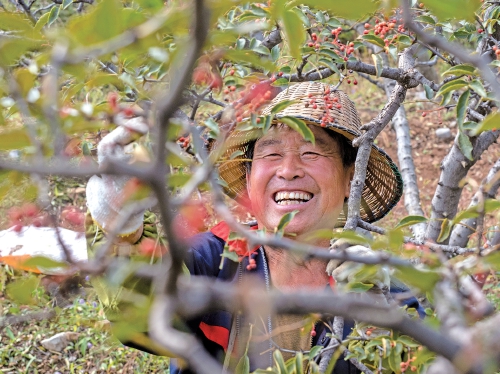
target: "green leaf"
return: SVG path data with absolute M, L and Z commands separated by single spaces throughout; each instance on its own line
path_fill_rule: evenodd
M 445 218 L 442 223 L 441 226 L 441 230 L 438 238 L 437 241 L 439 243 L 447 239 L 449 236 L 451 228 L 451 224 L 449 220 L 446 218 Z
M 255 46 L 257 47 L 252 48 L 253 51 L 263 55 L 268 56 L 270 53 L 269 49 L 262 45 Z
M 343 239 L 345 240 L 349 243 L 353 245 L 361 244 L 370 244 L 370 240 L 369 240 L 365 237 L 355 232 L 355 231 L 346 230 L 339 233 L 334 233 L 329 237 L 336 239 Z
M 465 119 L 466 112 L 469 98 L 470 94 L 470 90 L 466 90 L 460 97 L 457 103 L 457 122 L 458 128 L 462 131 L 464 119 Z
M 426 97 L 429 101 L 430 100 L 434 97 L 434 91 L 428 85 L 424 84 L 423 85 L 425 91 Z
M 374 12 L 377 10 L 377 4 L 371 0 L 355 0 L 343 1 L 321 0 L 300 0 L 300 3 L 307 5 L 316 9 L 326 10 L 332 13 L 336 16 L 352 20 L 357 19 L 366 14 Z
M 432 290 L 437 282 L 440 280 L 440 276 L 437 272 L 420 269 L 418 269 L 413 266 L 406 266 L 396 265 L 395 277 L 401 281 L 411 286 L 419 289 L 424 292 Z
M 23 263 L 24 266 L 29 267 L 36 267 L 42 269 L 48 269 L 65 267 L 68 265 L 67 264 L 63 262 L 55 261 L 49 258 L 41 256 L 36 256 L 30 258 L 24 262 Z
M 245 354 L 239 361 L 237 365 L 235 370 L 235 374 L 249 374 L 250 368 L 248 355 Z
M 315 140 L 314 135 L 312 131 L 303 120 L 294 117 L 286 116 L 282 116 L 284 117 L 279 117 L 279 121 L 287 125 L 294 130 L 300 133 L 306 141 L 310 141 L 313 144 L 315 144 Z
M 430 16 L 426 15 L 422 15 L 415 18 L 414 19 L 415 22 L 419 22 L 426 23 L 430 24 L 435 25 L 435 20 Z
M 325 48 L 324 48 L 319 51 L 320 55 L 324 55 L 329 58 L 330 58 L 334 61 L 341 63 L 344 63 L 343 59 L 335 52 L 332 50 Z M 336 71 L 337 73 L 338 69 L 337 69 L 333 71 Z
M 299 16 L 294 12 L 290 10 L 286 10 L 282 16 L 285 34 L 286 34 L 286 39 L 289 45 L 291 56 L 298 60 L 301 60 L 300 46 L 304 43 L 305 39 L 305 34 L 303 30 L 303 25 L 301 20 Z
M 278 79 L 271 84 L 274 86 L 278 86 L 276 87 L 284 86 L 288 86 L 290 82 L 289 81 L 288 79 L 284 78 L 280 78 Z
M 30 141 L 29 137 L 24 129 L 16 129 L 18 130 L 13 130 L 9 132 L 4 132 L 0 133 L 0 150 L 8 150 L 19 149 L 24 148 L 31 145 L 31 141 Z
M 60 5 L 62 5 L 62 9 L 65 9 L 69 7 L 73 2 L 73 0 L 63 0 L 62 4 Z
M 362 38 L 364 40 L 380 47 L 383 48 L 385 47 L 385 43 L 383 39 L 373 34 L 366 34 L 368 35 L 363 35 Z
M 379 77 L 381 76 L 381 73 L 383 69 L 383 61 L 381 56 L 377 54 L 372 54 L 372 59 L 373 59 L 376 70 L 376 76 Z
M 457 79 L 446 83 L 440 87 L 439 91 L 436 93 L 436 97 L 437 96 L 443 95 L 447 93 L 461 88 L 465 86 L 468 86 L 468 82 L 462 79 Z
M 38 19 L 34 29 L 38 32 L 40 32 L 45 25 L 46 25 L 49 20 L 50 14 L 49 12 L 45 13 Z
M 472 80 L 474 81 L 469 82 L 469 87 L 472 89 L 483 98 L 487 98 L 488 96 L 486 91 L 481 81 L 477 80 Z
M 500 113 L 496 112 L 488 116 L 479 124 L 477 126 L 472 132 L 471 130 L 471 136 L 476 136 L 485 131 L 495 130 L 500 129 Z
M 399 35 L 397 41 L 400 47 L 404 47 L 409 46 L 413 44 L 413 40 L 408 36 L 406 35 Z
M 291 221 L 294 217 L 294 216 L 300 211 L 297 210 L 287 213 L 281 217 L 280 221 L 277 226 L 275 231 L 279 233 L 282 233 L 286 227 Z
M 347 288 L 348 291 L 358 293 L 362 293 L 366 292 L 372 288 L 374 287 L 374 285 L 370 283 L 355 282 L 353 283 L 348 283 L 346 288 Z
M 30 276 L 29 278 L 25 279 L 24 278 L 18 279 L 10 283 L 6 287 L 6 291 L 7 295 L 15 301 L 21 304 L 33 304 L 34 300 L 32 296 L 33 291 L 37 288 L 39 283 L 38 279 L 34 276 Z
M 458 65 L 454 66 L 442 73 L 443 76 L 448 75 L 478 75 L 478 72 L 477 72 L 475 67 L 470 65 L 460 64 L 462 65 Z
M 296 369 L 295 373 L 298 374 L 303 374 L 303 357 L 304 359 L 302 352 L 297 352 L 295 356 L 295 369 Z
M 310 26 L 310 21 L 309 19 L 304 12 L 300 8 L 296 7 L 295 7 L 291 9 L 300 19 L 305 26 L 309 28 L 311 25 Z
M 274 106 L 271 110 L 271 114 L 276 114 L 282 111 L 286 108 L 298 102 L 296 101 L 298 100 L 285 100 L 281 102 L 280 102 Z
M 460 212 L 453 218 L 452 223 L 454 225 L 465 219 L 478 217 L 479 216 L 479 212 L 477 210 L 477 206 L 475 206 L 468 209 Z
M 318 62 L 321 65 L 323 65 L 329 68 L 333 71 L 339 75 L 340 72 L 337 67 L 336 62 L 335 64 L 332 60 L 324 58 L 320 58 Z
M 493 267 L 496 271 L 500 271 L 500 254 L 499 250 L 481 258 L 483 262 Z
M 311 349 L 309 353 L 308 357 L 310 361 L 315 359 L 316 357 L 321 351 L 324 347 L 318 345 L 311 348 Z
M 57 19 L 59 15 L 60 11 L 61 8 L 58 6 L 54 6 L 51 10 L 49 16 L 49 18 L 47 24 L 50 27 Z
M 415 341 L 410 337 L 405 335 L 400 335 L 397 340 L 403 344 L 408 347 L 415 348 L 417 348 L 421 345 Z
M 288 374 L 285 363 L 283 357 L 281 353 L 277 348 L 273 353 L 273 357 L 275 362 L 277 366 L 278 372 L 280 374 Z
M 412 215 L 404 218 L 400 220 L 400 221 L 396 226 L 395 228 L 402 228 L 420 223 L 427 222 L 428 219 L 425 217 L 416 215 Z
M 472 153 L 473 147 L 469 137 L 462 132 L 459 132 L 458 139 L 458 145 L 465 157 L 472 161 L 473 159 Z
M 276 62 L 278 59 L 280 55 L 280 48 L 278 44 L 271 49 L 271 58 L 273 62 Z
M 266 134 L 269 130 L 271 126 L 272 122 L 272 116 L 270 115 L 266 116 L 265 117 L 264 124 L 262 129 L 264 134 Z
M 275 69 L 274 64 L 268 59 L 261 58 L 260 56 L 251 51 L 245 50 L 241 50 L 229 49 L 224 52 L 226 58 L 231 61 L 235 63 L 241 64 L 246 63 L 251 65 L 255 67 L 260 67 L 266 70 L 271 70 Z
M 452 19 L 474 21 L 474 16 L 475 12 L 479 11 L 481 4 L 481 0 L 435 0 L 425 2 L 425 6 L 436 16 L 441 20 Z

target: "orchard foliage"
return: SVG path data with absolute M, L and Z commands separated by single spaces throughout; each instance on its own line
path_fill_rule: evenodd
M 475 321 L 494 311 L 478 307 L 477 293 L 457 286 L 470 275 L 496 274 L 500 269 L 499 202 L 496 198 L 500 167 L 486 183 L 473 185 L 480 191 L 476 203 L 462 211 L 456 211 L 461 190 L 469 180 L 466 173 L 498 136 L 500 117 L 496 111 L 500 95 L 496 79 L 500 65 L 500 5 L 496 2 L 472 0 L 381 1 L 281 0 L 253 3 L 236 0 L 177 1 L 143 0 L 61 0 L 0 1 L 0 170 L 0 198 L 5 198 L 14 184 L 26 183 L 26 201 L 44 202 L 44 185 L 38 175 L 86 176 L 100 172 L 136 176 L 126 188 L 124 204 L 143 201 L 152 191 L 158 200 L 167 245 L 151 237 L 141 243 L 141 254 L 156 259 L 169 253 L 176 263 L 185 238 L 204 230 L 225 212 L 220 206 L 221 198 L 211 170 L 214 162 L 205 152 L 205 142 L 223 142 L 226 128 L 236 126 L 242 130 L 268 130 L 273 116 L 293 102 L 279 104 L 268 117 L 258 111 L 289 83 L 311 80 L 325 80 L 339 89 L 357 85 L 366 78 L 390 92 L 390 84 L 397 82 L 405 91 L 422 85 L 430 109 L 421 113 L 455 111 L 458 133 L 455 143 L 460 157 L 450 154 L 443 166 L 443 179 L 439 185 L 459 192 L 449 199 L 446 191 L 438 191 L 429 217 L 410 214 L 389 230 L 373 229 L 377 233 L 370 240 L 351 231 L 337 232 L 333 237 L 367 244 L 385 255 L 378 261 L 393 264 L 396 276 L 420 295 L 426 295 L 430 301 L 425 323 L 436 329 L 442 327 L 443 346 L 451 340 L 464 349 L 469 342 L 460 341 L 442 314 L 457 313 L 464 331 L 477 331 Z M 459 370 L 494 372 L 499 363 L 487 344 L 481 348 L 481 366 L 473 359 L 472 366 L 457 357 L 462 353 L 432 346 L 420 335 L 380 329 L 361 320 L 347 341 L 339 341 L 329 367 L 345 352 L 373 372 L 421 372 L 433 364 L 436 353 L 449 359 Z M 133 165 L 97 170 L 96 144 L 107 132 L 138 115 L 148 119 L 152 132 L 135 145 Z M 275 366 L 265 373 L 301 373 L 307 362 L 310 372 L 319 372 L 320 347 L 315 347 L 285 362 L 278 348 L 274 353 Z M 254 235 L 230 232 L 225 256 L 236 261 L 250 254 L 245 243 L 267 234 L 258 230 Z M 49 224 L 33 204 L 11 209 L 9 216 L 17 231 L 26 224 Z M 364 282 L 377 265 L 369 264 L 358 267 L 347 290 L 361 292 L 368 288 Z M 105 277 L 103 267 L 82 266 L 82 271 L 92 273 L 113 286 L 125 278 L 116 268 Z M 406 53 L 440 72 L 440 76 L 422 76 L 415 66 L 401 64 Z M 312 133 L 302 120 L 290 117 L 282 121 L 302 134 L 306 140 L 314 140 Z M 472 228 L 463 244 L 452 246 L 448 243 L 460 225 Z M 456 167 L 465 173 L 458 181 L 447 183 L 446 171 Z M 329 110 L 339 103 L 325 100 L 323 125 L 332 120 Z M 426 238 L 408 238 L 416 225 L 425 225 Z M 119 262 L 117 268 L 129 275 L 139 269 L 131 263 Z M 147 321 L 151 309 L 137 304 L 136 315 Z M 452 291 L 460 302 L 450 308 L 444 287 Z M 81 215 L 69 210 L 64 214 L 77 225 L 82 225 Z M 276 228 L 275 239 L 281 239 L 290 215 Z M 236 368 L 237 372 L 249 372 L 246 354 Z M 164 186 L 159 187 L 152 170 L 159 165 L 165 169 L 156 169 Z M 318 106 L 312 96 L 308 105 Z M 463 222 L 474 219 L 474 227 Z M 371 122 L 366 131 L 377 127 Z M 229 159 L 243 156 L 236 152 Z M 411 266 L 409 258 L 420 264 Z

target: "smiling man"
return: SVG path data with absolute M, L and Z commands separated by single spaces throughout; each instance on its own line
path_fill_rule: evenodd
M 354 105 L 346 94 L 322 83 L 306 82 L 291 86 L 279 94 L 261 114 L 268 116 L 277 104 L 288 102 L 288 106 L 274 115 L 270 128 L 265 131 L 239 131 L 238 127 L 229 134 L 218 166 L 220 177 L 225 183 L 225 192 L 234 199 L 248 201 L 259 228 L 273 233 L 285 213 L 297 212 L 283 233 L 288 237 L 300 241 L 317 231 L 343 226 L 346 218 L 346 204 L 354 171 L 356 151 L 350 144 L 351 140 L 360 134 L 361 123 Z M 327 262 L 319 259 L 304 260 L 283 249 L 264 246 L 255 249 L 237 264 L 224 257 L 221 268 L 221 257 L 228 242 L 229 230 L 227 224 L 221 223 L 208 232 L 195 236 L 186 257 L 186 264 L 191 274 L 213 278 L 227 282 L 240 283 L 248 276 L 260 277 L 268 290 L 272 288 L 285 292 L 303 289 L 323 291 L 328 285 Z M 308 350 L 315 345 L 328 346 L 331 321 L 318 321 L 307 316 L 277 315 L 255 322 L 252 336 L 256 338 L 252 348 L 257 354 L 250 363 L 252 369 L 273 366 L 273 350 L 279 348 L 285 357 L 293 357 L 294 352 Z M 397 203 L 402 193 L 402 181 L 396 166 L 382 150 L 373 146 L 367 169 L 366 183 L 362 195 L 360 216 L 364 221 L 373 222 L 381 218 Z M 220 360 L 234 356 L 235 347 L 244 347 L 246 343 L 244 336 L 249 322 L 224 310 L 217 310 L 188 322 L 189 327 L 212 355 Z M 98 217 L 108 217 L 100 212 L 106 201 L 112 201 L 105 193 L 96 193 L 104 182 L 94 176 L 88 188 L 89 210 L 97 226 L 105 228 L 107 222 L 100 222 Z M 140 222 L 121 236 L 131 244 L 138 243 L 144 229 Z M 349 361 L 338 360 L 334 373 L 359 373 Z M 297 118 L 303 120 L 308 127 L 301 132 L 308 134 L 307 138 L 287 125 Z M 114 319 L 129 314 L 119 300 L 113 312 Z M 328 249 L 331 241 L 323 238 L 314 241 L 315 245 Z M 352 321 L 345 321 L 343 336 L 350 334 L 353 325 Z M 172 359 L 171 373 L 189 373 L 189 369 L 180 370 Z M 419 308 L 417 300 L 413 298 L 405 301 L 406 305 Z M 89 229 L 87 237 L 95 243 L 97 232 Z M 389 286 L 388 281 L 374 281 L 373 284 Z M 132 341 L 133 346 L 146 350 L 142 345 Z M 399 288 L 391 286 L 391 292 L 402 292 Z M 119 138 L 121 146 L 127 144 L 126 139 Z M 235 150 L 242 156 L 233 157 Z M 117 195 L 118 187 L 111 192 Z M 142 217 L 143 211 L 135 216 Z

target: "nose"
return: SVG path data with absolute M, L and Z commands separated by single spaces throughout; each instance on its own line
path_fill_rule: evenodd
M 280 178 L 287 180 L 293 180 L 297 178 L 302 178 L 305 174 L 301 160 L 300 156 L 292 151 L 285 153 L 277 170 L 276 175 Z

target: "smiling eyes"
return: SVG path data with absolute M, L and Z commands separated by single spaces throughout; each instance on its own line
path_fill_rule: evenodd
M 262 158 L 263 158 L 270 161 L 276 161 L 281 159 L 284 155 L 284 153 L 280 152 L 275 152 L 269 151 L 271 152 L 262 152 Z M 307 161 L 312 161 L 317 159 L 323 155 L 319 153 L 310 151 L 306 151 L 301 153 L 300 156 L 301 159 Z

